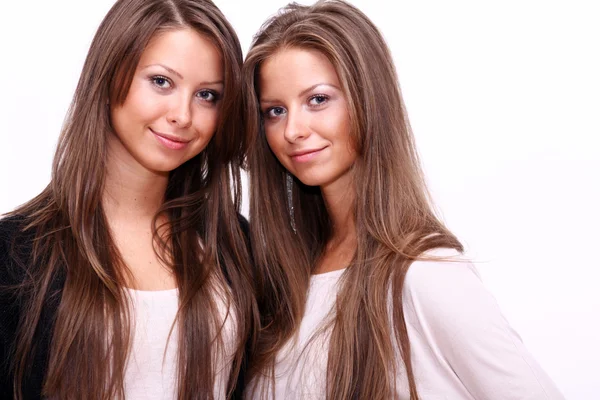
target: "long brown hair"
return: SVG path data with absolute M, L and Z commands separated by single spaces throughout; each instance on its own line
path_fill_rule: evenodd
M 262 328 L 252 357 L 250 375 L 272 377 L 276 354 L 297 330 L 302 319 L 311 272 L 333 230 L 319 188 L 309 187 L 293 180 L 293 215 L 297 232 L 292 227 L 287 204 L 285 170 L 270 150 L 264 134 L 258 101 L 259 93 L 258 77 L 262 63 L 277 52 L 289 47 L 316 50 L 326 56 L 335 68 L 347 101 L 351 125 L 351 136 L 358 154 L 353 170 L 355 201 L 353 205 L 358 244 L 353 261 L 344 273 L 334 309 L 327 367 L 327 399 L 388 399 L 396 397 L 396 377 L 406 375 L 412 400 L 418 397 L 410 356 L 410 347 L 402 305 L 402 288 L 409 265 L 429 249 L 444 247 L 462 250 L 461 244 L 438 219 L 432 210 L 390 52 L 381 34 L 369 19 L 358 9 L 343 1 L 325 0 L 310 6 L 290 4 L 265 24 L 255 38 L 244 64 L 243 72 L 248 134 L 251 139 L 248 162 L 251 189 L 250 212 L 253 249 L 258 276 L 258 291 Z M 402 364 L 394 359 L 394 348 L 399 348 Z M 394 295 L 388 309 L 390 289 Z
M 111 236 L 101 201 L 106 176 L 107 136 L 111 129 L 109 104 L 118 105 L 124 102 L 140 57 L 150 39 L 160 31 L 185 27 L 193 29 L 213 42 L 221 52 L 224 72 L 224 86 L 217 129 L 205 150 L 170 173 L 164 203 L 154 219 L 155 251 L 173 271 L 179 291 L 178 399 L 212 399 L 215 369 L 213 353 L 221 350 L 221 340 L 213 340 L 220 328 L 213 286 L 207 283 L 217 270 L 223 274 L 229 286 L 231 315 L 237 328 L 237 344 L 228 389 L 231 394 L 240 367 L 246 338 L 252 327 L 255 307 L 250 282 L 250 259 L 238 216 L 241 189 L 239 169 L 246 146 L 242 126 L 242 98 L 240 94 L 242 54 L 237 36 L 218 8 L 209 0 L 118 0 L 106 15 L 93 40 L 56 150 L 50 183 L 41 194 L 12 213 L 25 218 L 26 230 L 33 236 L 33 250 L 30 257 L 15 260 L 24 268 L 26 279 L 19 287 L 23 300 L 12 366 L 16 398 L 22 398 L 22 388 L 31 372 L 29 366 L 37 350 L 38 326 L 50 301 L 58 305 L 42 394 L 49 398 L 72 399 L 112 399 L 124 396 L 124 375 L 131 338 L 131 326 L 125 287 L 128 271 Z M 168 217 L 167 237 L 157 234 L 159 213 Z M 23 254 L 19 243 L 13 243 L 13 255 Z M 56 289 L 56 280 L 64 279 L 64 287 Z

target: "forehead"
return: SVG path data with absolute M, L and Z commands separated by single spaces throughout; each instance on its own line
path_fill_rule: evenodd
M 201 34 L 190 28 L 182 28 L 180 29 L 171 29 L 159 32 L 153 36 L 142 53 L 139 62 L 139 66 L 142 67 L 153 64 L 165 64 L 185 75 L 185 73 L 192 74 L 202 73 L 205 75 L 209 75 L 213 78 L 221 78 L 223 73 L 221 52 L 209 38 Z
M 259 83 L 261 96 L 270 97 L 274 96 L 278 97 L 284 94 L 296 94 L 301 92 L 307 88 L 317 84 L 327 84 L 340 87 L 338 75 L 333 65 L 325 55 L 317 50 L 293 47 L 281 49 L 263 61 L 259 70 Z

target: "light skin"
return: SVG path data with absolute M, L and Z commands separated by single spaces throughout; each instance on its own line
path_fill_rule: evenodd
M 220 101 L 223 89 L 223 72 L 221 55 L 217 48 L 205 37 L 189 28 L 165 31 L 153 37 L 142 54 L 134 75 L 128 94 L 123 104 L 111 106 L 111 122 L 115 132 L 108 132 L 108 147 L 107 174 L 103 204 L 113 238 L 133 278 L 127 285 L 140 290 L 160 290 L 171 289 L 177 286 L 173 275 L 160 261 L 153 250 L 152 235 L 152 219 L 163 202 L 168 181 L 169 173 L 204 150 L 216 130 Z M 165 222 L 167 217 L 161 216 L 158 223 Z
M 345 268 L 350 263 L 356 247 L 356 231 L 352 209 L 354 196 L 352 177 L 352 168 L 357 156 L 350 133 L 350 119 L 345 95 L 334 67 L 326 57 L 318 51 L 291 47 L 280 50 L 263 62 L 259 70 L 260 106 L 264 121 L 266 138 L 274 154 L 285 168 L 303 183 L 310 186 L 319 186 L 333 226 L 333 234 L 313 272 L 318 274 Z

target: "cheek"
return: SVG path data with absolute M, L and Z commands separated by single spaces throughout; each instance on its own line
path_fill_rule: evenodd
M 118 111 L 118 117 L 123 125 L 132 125 L 138 123 L 147 123 L 152 121 L 159 116 L 164 108 L 164 99 L 159 95 L 150 91 L 141 84 L 134 82 L 132 84 L 125 101 Z
M 219 114 L 218 109 L 214 108 L 204 108 L 200 107 L 194 114 L 193 127 L 196 132 L 203 136 L 207 136 L 208 135 L 212 136 L 216 130 L 217 126 L 217 122 Z
M 332 134 L 332 138 L 334 139 L 337 157 L 339 161 L 344 168 L 353 165 L 357 157 L 356 145 L 351 133 L 350 122 L 347 114 L 338 114 L 337 118 L 331 118 L 330 121 L 335 121 L 335 125 L 330 123 L 329 130 Z
M 356 155 L 356 146 L 353 138 L 351 134 L 351 130 L 350 121 L 349 117 L 346 111 L 339 113 L 337 118 L 331 120 L 335 120 L 336 124 L 335 128 L 331 128 L 336 130 L 336 137 L 339 142 L 344 144 L 344 146 L 349 154 L 350 152 L 355 159 Z
M 278 134 L 276 130 L 272 129 L 266 130 L 266 139 L 269 146 L 274 154 L 280 162 L 284 163 L 283 156 L 284 156 L 283 149 L 283 139 L 284 141 L 283 135 Z
M 356 161 L 358 156 L 357 153 L 354 148 L 349 145 L 348 147 L 348 151 L 346 155 L 346 158 L 348 167 L 352 167 Z
M 205 109 L 196 110 L 194 115 L 192 128 L 196 136 L 196 143 L 195 152 L 198 153 L 203 150 L 215 134 L 217 127 L 218 115 L 219 117 L 218 109 Z

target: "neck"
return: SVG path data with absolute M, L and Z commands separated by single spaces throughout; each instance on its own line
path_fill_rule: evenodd
M 332 233 L 324 247 L 321 255 L 312 272 L 315 274 L 323 273 L 347 267 L 351 263 L 357 248 L 357 239 L 355 221 L 354 208 L 355 194 L 352 183 L 347 179 L 338 179 L 337 181 L 329 185 L 321 187 L 321 191 L 328 213 L 332 228 Z
M 103 199 L 103 206 L 108 219 L 150 219 L 154 217 L 163 203 L 168 180 L 168 173 L 155 172 L 144 168 L 136 162 L 133 162 L 131 156 L 122 155 L 120 151 L 114 151 L 118 146 L 111 146 L 111 142 L 118 138 L 111 138 L 109 142 L 109 148 L 107 164 L 107 171 Z
M 356 236 L 356 231 L 354 209 L 355 194 L 351 182 L 342 181 L 336 182 L 327 186 L 321 187 L 321 191 L 328 213 L 332 226 L 332 236 L 329 243 L 338 243 L 350 240 L 355 240 Z

